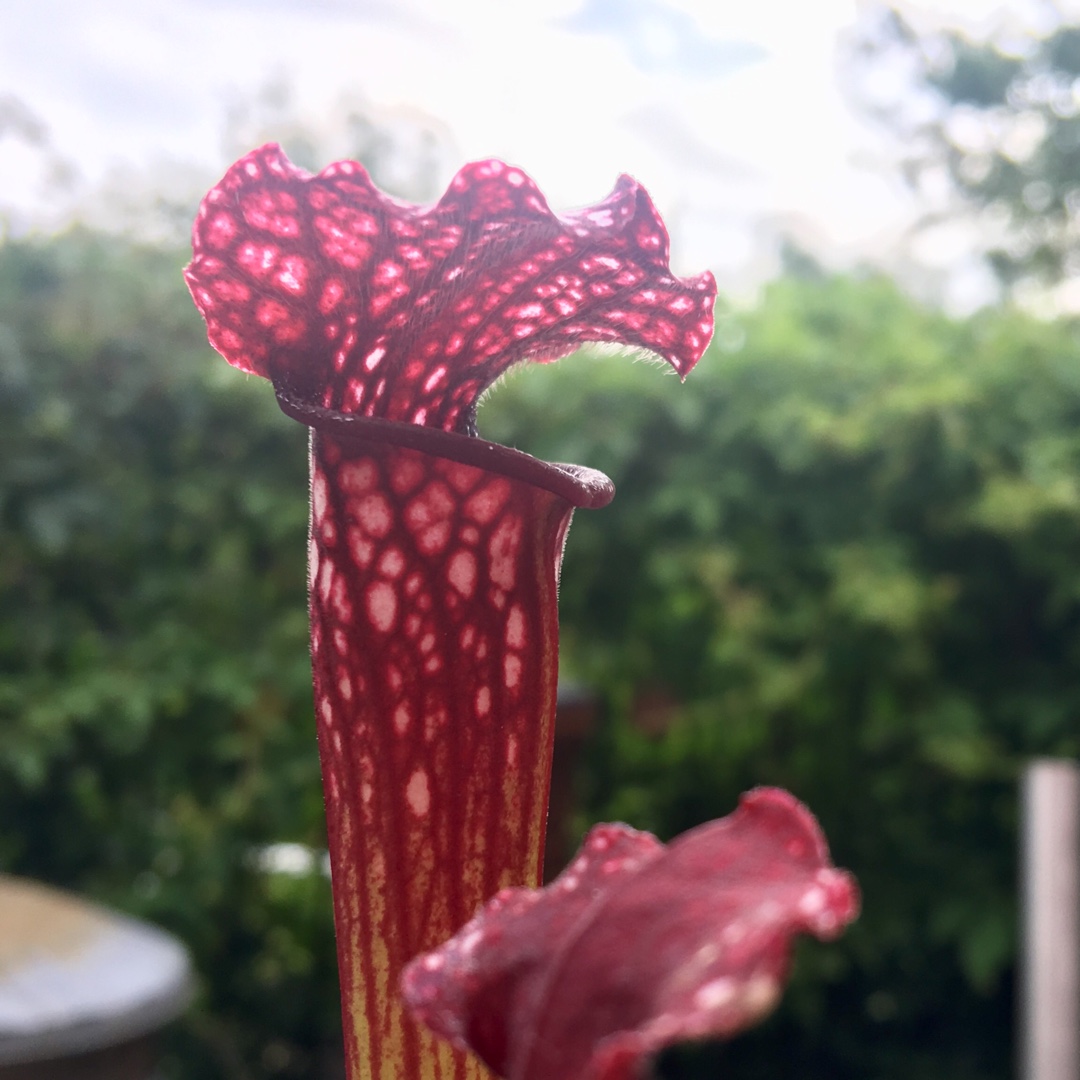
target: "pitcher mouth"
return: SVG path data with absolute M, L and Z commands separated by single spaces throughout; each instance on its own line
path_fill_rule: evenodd
M 393 446 L 409 449 L 474 467 L 531 485 L 559 496 L 576 508 L 595 509 L 609 505 L 616 489 L 610 478 L 600 471 L 576 464 L 550 463 L 523 452 L 481 438 L 400 421 L 393 421 L 340 412 L 298 400 L 286 391 L 275 386 L 277 401 L 283 413 L 315 431 L 332 437 L 339 442 L 371 448 Z

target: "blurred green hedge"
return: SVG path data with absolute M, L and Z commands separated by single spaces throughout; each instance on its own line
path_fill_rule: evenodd
M 702 1075 L 868 1080 L 906 1077 L 999 1078 L 1012 1075 L 1016 917 L 1017 778 L 1032 754 L 1080 756 L 1080 333 L 1075 325 L 992 311 L 958 322 L 916 306 L 885 279 L 832 279 L 777 281 L 752 311 L 720 313 L 715 346 L 687 382 L 606 359 L 585 372 L 579 361 L 525 374 L 496 395 L 486 433 L 542 455 L 580 460 L 610 472 L 618 491 L 610 509 L 574 520 L 561 592 L 567 659 L 608 697 L 612 718 L 593 755 L 590 810 L 668 835 L 729 811 L 740 792 L 758 783 L 790 788 L 818 813 L 838 863 L 856 871 L 864 892 L 864 916 L 838 945 L 803 948 L 794 986 L 780 1014 L 759 1031 L 697 1061 Z M 651 734 L 658 701 L 670 727 L 661 739 Z
M 182 254 L 139 249 L 107 237 L 77 231 L 47 243 L 9 243 L 0 249 L 0 867 L 80 890 L 175 930 L 194 950 L 202 981 L 197 1009 L 174 1041 L 172 1071 L 182 1077 L 312 1076 L 315 1058 L 339 1027 L 328 884 L 320 877 L 297 880 L 261 873 L 252 856 L 262 844 L 289 840 L 324 845 L 310 690 L 306 619 L 306 443 L 303 429 L 281 416 L 262 381 L 238 377 L 212 354 L 180 277 Z
M 583 817 L 617 817 L 667 835 L 731 809 L 739 792 L 760 782 L 788 786 L 819 814 L 838 862 L 859 874 L 866 913 L 840 944 L 801 948 L 792 994 L 766 1027 L 721 1049 L 672 1055 L 663 1066 L 670 1076 L 989 1080 L 1011 1073 L 1017 771 L 1030 754 L 1080 754 L 1080 344 L 1074 327 L 1000 311 L 957 322 L 918 307 L 884 279 L 830 278 L 776 282 L 750 312 L 721 312 L 716 344 L 687 383 L 624 358 L 574 358 L 506 380 L 480 409 L 480 432 L 542 456 L 604 468 L 619 487 L 611 508 L 577 515 L 568 546 L 561 597 L 566 670 L 598 688 L 607 709 L 583 788 Z M 185 1080 L 318 1077 L 332 1058 L 339 1023 L 327 882 L 263 872 L 252 853 L 276 840 L 322 846 L 321 803 L 310 700 L 305 607 L 306 432 L 279 415 L 266 384 L 238 375 L 214 356 L 178 275 L 184 256 L 78 230 L 53 239 L 0 245 L 0 868 L 67 885 L 175 929 L 193 948 L 203 980 L 198 1006 L 172 1039 L 169 1070 Z

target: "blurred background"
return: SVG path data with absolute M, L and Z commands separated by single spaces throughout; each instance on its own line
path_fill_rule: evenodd
M 195 1007 L 169 1037 L 165 1075 L 180 1080 L 332 1078 L 340 1023 L 309 676 L 305 603 L 306 431 L 280 415 L 267 386 L 231 370 L 212 353 L 180 276 L 197 201 L 236 156 L 272 137 L 310 169 L 353 155 L 393 194 L 427 202 L 466 159 L 498 154 L 527 169 L 558 209 L 599 200 L 622 170 L 645 182 L 670 225 L 677 271 L 716 270 L 722 289 L 715 342 L 688 384 L 625 358 L 580 356 L 507 380 L 480 409 L 480 433 L 545 457 L 603 468 L 619 489 L 610 509 L 576 516 L 561 589 L 565 671 L 596 705 L 573 780 L 572 828 L 617 818 L 666 836 L 731 810 L 740 792 L 758 783 L 788 786 L 820 815 L 837 862 L 858 874 L 865 914 L 838 945 L 800 947 L 793 986 L 773 1019 L 731 1044 L 670 1053 L 658 1066 L 664 1077 L 997 1080 L 1013 1074 L 1015 1046 L 1017 776 L 1031 755 L 1080 756 L 1080 7 L 1023 0 L 901 4 L 776 0 L 741 5 L 671 0 L 561 0 L 543 5 L 417 0 L 99 0 L 5 0 L 0 26 L 0 869 L 61 885 L 172 929 L 193 949 L 200 979 Z

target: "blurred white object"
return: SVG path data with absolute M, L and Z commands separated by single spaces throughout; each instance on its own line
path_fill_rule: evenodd
M 329 877 L 330 872 L 328 851 L 317 850 L 306 845 L 294 842 L 279 842 L 258 848 L 254 854 L 255 865 L 264 873 L 285 875 L 292 877 L 305 877 L 317 872 Z

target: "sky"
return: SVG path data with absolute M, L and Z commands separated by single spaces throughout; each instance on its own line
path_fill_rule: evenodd
M 74 197 L 121 168 L 222 171 L 222 122 L 229 104 L 276 80 L 287 80 L 305 117 L 331 116 L 345 98 L 363 99 L 376 115 L 421 117 L 449 133 L 452 149 L 440 166 L 443 183 L 463 161 L 498 155 L 535 177 L 556 210 L 601 199 L 620 172 L 629 172 L 646 185 L 670 225 L 675 269 L 685 273 L 709 265 L 730 288 L 763 275 L 778 232 L 791 231 L 842 262 L 891 251 L 912 219 L 914 210 L 898 178 L 875 157 L 873 132 L 854 114 L 838 75 L 839 52 L 857 17 L 859 0 L 558 0 L 532 4 L 509 0 L 94 0 L 0 0 L 0 107 L 0 197 L 0 207 L 17 229 L 55 226 Z M 985 0 L 929 0 L 920 7 L 959 19 L 976 31 L 991 24 L 1004 6 Z M 63 158 L 73 169 L 66 188 L 51 182 L 42 161 Z

